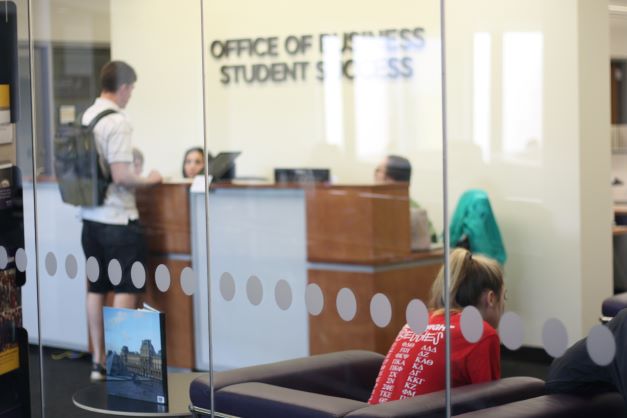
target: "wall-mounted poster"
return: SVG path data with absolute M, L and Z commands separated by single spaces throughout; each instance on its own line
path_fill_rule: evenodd
M 17 331 L 22 325 L 21 289 L 16 284 L 16 269 L 0 270 L 0 376 L 10 372 L 16 370 L 20 367 L 19 360 L 19 351 L 17 337 Z
M 0 270 L 15 268 L 15 254 L 20 248 L 24 249 L 24 229 L 23 196 L 20 170 L 15 165 L 0 165 Z M 15 282 L 17 286 L 21 286 L 25 283 L 26 277 L 25 271 L 14 270 Z

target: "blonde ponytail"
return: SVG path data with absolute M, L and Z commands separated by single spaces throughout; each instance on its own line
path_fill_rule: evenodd
M 483 292 L 490 289 L 499 295 L 503 287 L 503 272 L 498 262 L 484 256 L 474 255 L 468 250 L 461 248 L 456 248 L 450 254 L 450 275 L 451 279 L 450 288 L 451 301 L 450 303 L 451 309 L 460 310 L 469 305 L 477 305 Z M 432 310 L 444 309 L 444 288 L 445 280 L 443 266 L 439 272 L 432 286 L 429 307 Z

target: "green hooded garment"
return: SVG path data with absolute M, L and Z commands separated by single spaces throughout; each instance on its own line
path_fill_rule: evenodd
M 467 191 L 461 196 L 451 222 L 450 229 L 451 247 L 456 246 L 459 241 L 467 238 L 471 252 L 483 255 L 496 260 L 503 266 L 507 257 L 499 229 L 497 224 L 486 192 L 478 189 L 472 189 Z

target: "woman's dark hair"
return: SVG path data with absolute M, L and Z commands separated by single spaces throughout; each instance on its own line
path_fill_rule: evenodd
M 457 248 L 451 252 L 450 261 L 451 278 L 450 289 L 451 300 L 450 305 L 452 309 L 460 310 L 469 305 L 478 306 L 481 296 L 485 290 L 492 290 L 495 294 L 500 295 L 503 288 L 503 272 L 499 263 L 489 258 L 473 254 L 464 248 Z M 442 268 L 432 286 L 429 307 L 434 310 L 444 309 L 444 268 Z
M 136 82 L 137 78 L 136 73 L 132 67 L 123 61 L 111 61 L 103 66 L 100 73 L 101 91 L 115 93 L 124 84 L 130 85 Z
M 207 160 L 205 159 L 205 155 L 204 150 L 202 147 L 198 146 L 197 147 L 193 147 L 187 150 L 184 155 L 182 166 L 182 174 L 183 178 L 186 178 L 185 169 L 185 162 L 188 155 L 193 152 L 197 152 L 200 153 L 203 158 L 204 166 L 205 168 L 207 165 Z M 197 174 L 204 174 L 204 168 Z M 208 153 L 209 158 L 211 157 L 211 153 Z

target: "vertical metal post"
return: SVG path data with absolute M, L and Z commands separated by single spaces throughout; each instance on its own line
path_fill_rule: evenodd
M 211 291 L 210 265 L 209 214 L 209 179 L 208 170 L 204 170 L 205 190 L 205 238 L 206 244 L 207 286 L 208 332 L 208 354 L 209 372 L 208 381 L 209 379 L 210 393 L 211 417 L 215 418 L 214 396 L 213 383 L 214 379 L 213 362 L 213 348 L 212 344 Z M 205 30 L 204 19 L 205 15 L 204 10 L 204 1 L 200 0 L 201 36 L 202 88 L 202 111 L 203 119 L 202 123 L 203 129 L 203 140 L 205 165 L 207 162 L 207 137 L 206 106 L 205 102 L 206 98 L 206 82 L 205 78 L 206 70 L 206 59 Z
M 446 365 L 445 370 L 446 375 L 445 388 L 446 417 L 451 418 L 451 343 L 450 320 L 450 273 L 449 262 L 450 244 L 448 198 L 448 147 L 447 114 L 446 53 L 446 26 L 445 24 L 446 0 L 440 0 L 440 17 L 441 27 L 440 31 L 441 41 L 441 78 L 442 128 L 443 188 L 444 250 L 444 273 L 445 277 L 444 290 L 445 312 L 445 361 Z
M 35 92 L 33 87 L 34 73 L 34 40 L 32 0 L 28 0 L 27 5 L 28 20 L 29 70 L 29 83 L 31 102 L 31 130 L 32 136 L 31 141 L 33 204 L 34 241 L 35 259 L 30 261 L 35 270 L 37 313 L 38 335 L 39 355 L 41 404 L 42 418 L 46 416 L 45 402 L 44 365 L 44 359 L 42 343 L 41 298 L 41 294 L 38 259 L 39 260 L 38 216 L 37 191 L 37 165 L 36 142 L 36 119 Z M 18 139 L 16 135 L 16 149 L 18 149 L 17 144 Z

